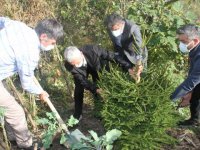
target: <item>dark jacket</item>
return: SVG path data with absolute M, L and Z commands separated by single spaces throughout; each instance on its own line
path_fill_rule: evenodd
M 189 54 L 190 66 L 188 76 L 181 85 L 180 84 L 172 94 L 170 98 L 173 100 L 180 98 L 187 94 L 187 93 L 191 91 L 199 84 L 200 84 L 200 45 L 197 46 L 191 50 Z
M 86 45 L 78 49 L 83 53 L 87 63 L 87 67 L 82 67 L 78 68 L 74 66 L 73 66 L 67 62 L 65 62 L 65 66 L 68 71 L 71 72 L 74 78 L 74 80 L 79 82 L 86 90 L 90 90 L 92 93 L 96 93 L 96 91 L 97 87 L 95 83 L 90 82 L 87 78 L 88 74 L 93 73 L 99 71 L 103 68 L 104 62 L 106 60 L 113 60 L 114 58 L 114 53 L 112 52 L 107 51 L 103 49 L 98 46 L 94 45 Z M 97 76 L 96 78 L 98 78 Z
M 124 30 L 121 36 L 117 37 L 113 36 L 111 30 L 108 30 L 109 35 L 113 43 L 115 51 L 119 52 L 120 56 L 125 57 L 124 50 L 126 50 L 131 55 L 143 56 L 142 57 L 143 64 L 147 62 L 148 52 L 146 47 L 142 47 L 143 45 L 142 38 L 139 26 L 132 22 L 128 20 L 124 20 L 125 22 Z

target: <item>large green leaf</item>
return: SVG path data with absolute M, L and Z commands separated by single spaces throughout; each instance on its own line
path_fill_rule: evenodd
M 113 146 L 111 145 L 107 145 L 106 148 L 106 150 L 112 150 Z
M 99 141 L 99 137 L 98 137 L 97 133 L 92 130 L 90 131 L 88 131 L 94 139 L 95 141 Z
M 71 115 L 69 120 L 68 121 L 67 125 L 71 127 L 72 127 L 78 123 L 79 121 L 76 119 Z
M 106 134 L 106 141 L 107 143 L 112 144 L 117 138 L 121 136 L 122 132 L 116 129 L 115 129 L 108 131 Z
M 67 140 L 67 139 L 64 133 L 62 133 L 60 141 L 60 144 L 64 144 Z

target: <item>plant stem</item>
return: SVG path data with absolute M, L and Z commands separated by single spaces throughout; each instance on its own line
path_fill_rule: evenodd
M 33 127 L 33 129 L 36 129 L 37 128 L 36 124 L 33 120 L 31 115 L 25 107 L 23 101 L 23 96 L 18 92 L 11 79 L 9 78 L 8 77 L 8 81 L 10 85 L 12 90 L 14 91 L 18 98 L 18 99 L 24 110 L 27 115 L 28 119 L 30 120 L 31 124 Z
M 0 120 L 3 131 L 3 135 L 5 140 L 6 146 L 6 150 L 10 150 L 10 147 L 8 143 L 8 140 L 5 128 L 4 123 L 5 125 L 4 117 L 2 116 L 1 115 Z

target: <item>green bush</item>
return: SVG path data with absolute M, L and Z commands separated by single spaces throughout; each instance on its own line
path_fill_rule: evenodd
M 138 0 L 131 4 L 128 10 L 127 17 L 135 22 L 140 25 L 141 29 L 143 33 L 143 38 L 146 39 L 150 39 L 147 44 L 147 45 L 149 52 L 149 62 L 157 64 L 163 63 L 160 65 L 168 63 L 168 60 L 173 60 L 180 69 L 184 68 L 184 60 L 181 54 L 178 49 L 176 37 L 176 32 L 177 28 L 184 24 L 188 23 L 192 23 L 192 21 L 185 12 L 183 8 L 183 3 L 179 2 L 169 4 L 171 5 L 166 5 L 165 0 L 156 1 L 152 0 L 148 0 L 140 1 Z
M 130 79 L 129 75 L 123 73 L 119 70 L 115 68 L 111 69 L 111 73 L 103 72 L 101 76 L 101 80 L 99 83 L 100 87 L 104 90 L 102 96 L 104 100 L 104 104 L 101 112 L 106 128 L 109 129 L 116 128 L 123 132 L 121 138 L 117 144 L 116 149 L 122 149 L 126 150 L 133 149 L 143 149 L 145 150 L 158 149 L 164 144 L 172 144 L 176 141 L 173 138 L 166 134 L 167 129 L 174 126 L 176 121 L 179 117 L 175 112 L 172 103 L 169 99 L 169 96 L 173 89 L 176 84 L 171 80 L 171 74 L 169 70 L 162 68 L 151 67 L 145 76 L 139 84 L 135 84 L 133 80 Z

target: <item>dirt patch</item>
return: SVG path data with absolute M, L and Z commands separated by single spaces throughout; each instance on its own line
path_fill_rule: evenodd
M 75 129 L 79 129 L 83 134 L 87 136 L 89 135 L 88 131 L 91 130 L 95 131 L 100 137 L 101 135 L 105 134 L 105 130 L 100 119 L 96 118 L 92 115 L 92 111 L 93 111 L 90 106 L 89 106 L 85 104 L 83 107 L 83 116 L 78 125 L 77 125 L 73 128 L 69 128 L 70 131 L 73 131 Z M 57 136 L 53 142 L 53 144 L 51 148 L 49 149 L 52 150 L 65 150 L 67 149 L 63 146 L 59 144 L 60 136 L 61 135 L 57 135 Z M 65 115 L 65 118 L 69 117 L 69 116 L 73 114 L 73 109 L 72 109 L 70 110 L 69 110 L 67 114 L 68 114 L 67 117 Z M 64 119 L 66 120 L 68 119 L 66 119 Z M 72 105 L 73 107 L 73 104 Z
M 163 147 L 163 150 L 199 150 L 200 148 L 200 127 L 189 127 L 185 128 L 173 128 L 168 130 L 167 133 L 179 141 L 174 145 L 167 145 Z M 93 130 L 100 136 L 106 133 L 102 122 L 99 118 L 95 118 L 93 114 L 93 109 L 90 105 L 86 104 L 84 104 L 83 109 L 83 116 L 78 125 L 73 128 L 69 128 L 70 131 L 73 131 L 75 129 L 79 129 L 85 136 L 89 135 L 88 130 Z M 66 150 L 66 148 L 58 143 L 60 143 L 60 135 L 58 134 L 55 138 L 51 147 L 50 150 Z M 66 111 L 60 109 L 59 111 L 63 112 L 61 114 L 60 112 L 62 119 L 67 120 L 73 113 L 73 109 L 74 105 L 73 102 L 71 102 L 68 110 Z M 5 144 L 2 139 L 3 139 L 2 134 L 0 134 L 0 150 L 4 150 L 5 148 Z M 17 150 L 17 149 L 16 145 L 12 145 L 12 150 Z M 38 135 L 40 134 L 38 131 Z M 59 107 L 56 106 L 58 109 Z
M 199 133 L 200 128 L 194 127 L 185 127 L 180 128 L 174 128 L 167 131 L 169 135 L 170 135 L 179 141 L 178 142 L 175 146 L 168 146 L 164 147 L 164 150 L 173 150 L 171 149 L 176 150 L 199 150 L 200 148 L 200 131 Z

